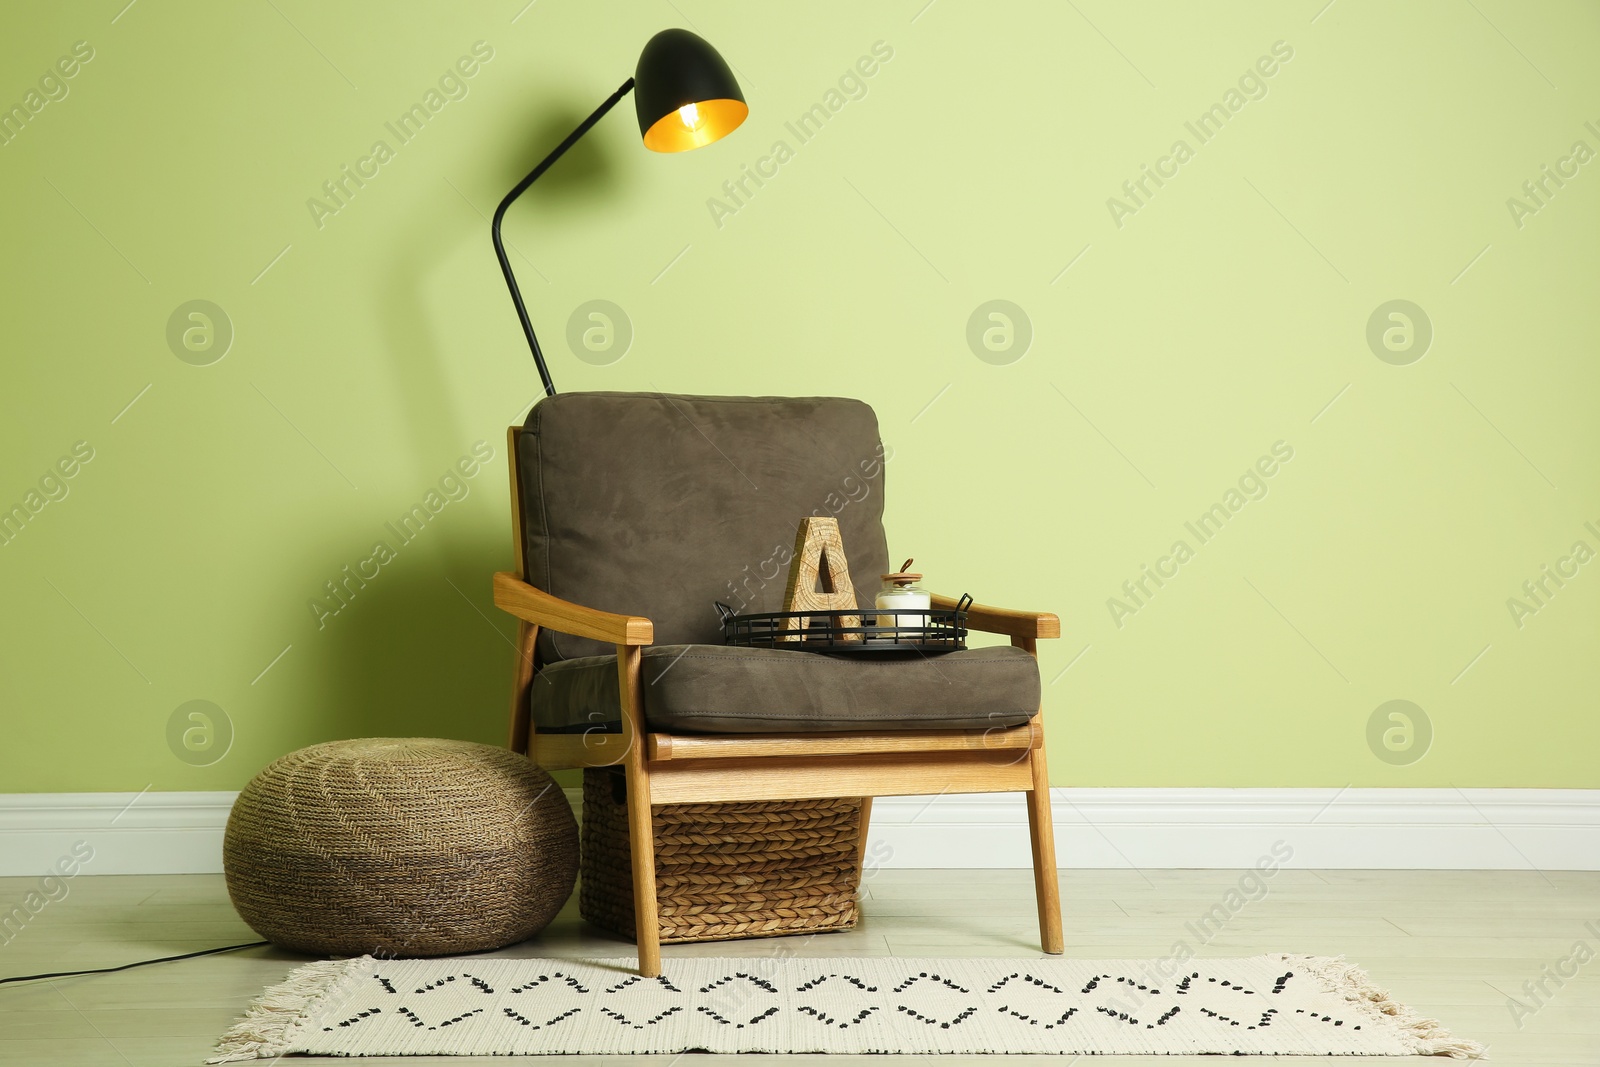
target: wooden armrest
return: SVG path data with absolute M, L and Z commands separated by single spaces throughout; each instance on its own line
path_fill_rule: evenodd
M 563 600 L 528 584 L 509 572 L 497 572 L 494 576 L 494 602 L 501 609 L 524 621 L 562 633 L 616 645 L 643 646 L 653 642 L 653 623 L 647 618 L 610 613 Z
M 1049 639 L 1060 637 L 1059 618 L 1055 614 L 1029 612 L 972 604 L 966 610 L 966 624 L 970 629 L 1022 638 Z M 936 594 L 931 597 L 932 607 L 938 609 L 954 609 L 958 602 L 956 598 Z

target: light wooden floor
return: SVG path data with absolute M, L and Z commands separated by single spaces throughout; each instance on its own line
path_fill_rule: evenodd
M 1600 1064 L 1600 959 L 1590 961 L 1518 1028 L 1506 1000 L 1582 941 L 1600 951 L 1600 939 L 1585 924 L 1600 928 L 1600 873 L 1317 871 L 1286 869 L 1272 878 L 1266 897 L 1246 904 L 1208 944 L 1187 928 L 1238 882 L 1238 871 L 1063 871 L 1068 953 L 1083 958 L 1164 956 L 1182 939 L 1206 957 L 1288 952 L 1347 956 L 1365 966 L 1378 982 L 1460 1034 L 1486 1042 L 1494 1064 Z M 217 1036 L 262 988 L 281 979 L 301 958 L 278 950 L 256 949 L 115 974 L 0 987 L 0 1065 L 194 1065 L 203 1062 Z M 1038 956 L 1029 871 L 877 870 L 864 887 L 864 920 L 857 930 L 809 938 L 668 947 L 666 954 L 758 956 L 780 949 L 806 955 Z M 68 898 L 48 905 L 10 944 L 0 945 L 0 976 L 104 966 L 256 939 L 233 913 L 220 876 L 84 876 L 73 880 Z M 543 936 L 501 955 L 626 955 L 630 945 L 586 927 L 571 904 Z M 697 1067 L 726 1057 L 619 1057 L 630 1067 Z M 19 901 L 35 880 L 0 878 L 0 903 Z M 1216 1060 L 1119 1058 L 1118 1067 Z M 837 1066 L 852 1057 L 789 1057 Z M 862 1064 L 884 1067 L 883 1057 L 861 1057 Z M 974 1057 L 984 1067 L 993 1067 L 998 1057 Z M 370 1060 L 404 1066 L 417 1060 Z

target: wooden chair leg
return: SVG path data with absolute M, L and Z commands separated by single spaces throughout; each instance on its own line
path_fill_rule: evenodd
M 519 623 L 516 645 L 517 656 L 510 709 L 508 747 L 519 754 L 534 755 L 530 749 L 531 729 L 531 711 L 529 703 L 529 692 L 534 678 L 534 645 L 539 627 L 524 621 Z
M 862 797 L 861 802 L 861 808 L 858 832 L 858 846 L 857 853 L 858 879 L 865 879 L 864 859 L 866 848 L 867 848 L 871 809 L 873 801 L 873 797 Z
M 1048 954 L 1062 954 L 1064 946 L 1049 786 L 1042 740 L 1040 746 L 1032 750 L 1029 755 L 1033 788 L 1026 794 L 1042 948 Z
M 648 777 L 642 768 L 631 757 L 626 767 L 627 799 L 633 882 L 633 899 L 636 923 L 636 938 L 639 972 L 643 977 L 658 977 L 661 971 L 660 952 L 660 936 L 654 861 L 653 826 Z
M 661 971 L 659 918 L 654 861 L 654 844 L 651 793 L 645 758 L 641 692 L 642 660 L 640 648 L 619 646 L 617 659 L 622 706 L 627 719 L 625 726 L 630 738 L 625 765 L 625 774 L 639 973 L 644 977 L 658 977 Z

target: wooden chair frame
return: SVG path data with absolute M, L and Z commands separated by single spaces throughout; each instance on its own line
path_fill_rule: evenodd
M 642 649 L 654 640 L 650 619 L 605 612 L 559 599 L 526 583 L 519 470 L 521 427 L 511 426 L 507 434 L 516 573 L 500 572 L 494 575 L 495 605 L 519 619 L 515 676 L 510 709 L 510 747 L 549 770 L 623 765 L 625 771 L 639 974 L 650 978 L 661 973 L 652 812 L 656 804 L 848 797 L 863 797 L 859 846 L 865 848 L 873 796 L 1022 791 L 1026 796 L 1042 950 L 1058 955 L 1064 948 L 1043 729 L 1039 717 L 1015 728 L 867 732 L 850 734 L 679 735 L 649 731 L 643 715 Z M 536 673 L 535 644 L 540 627 L 616 646 L 622 729 L 620 733 L 538 734 L 532 730 L 528 695 Z M 1057 616 L 972 605 L 966 610 L 969 629 L 1009 636 L 1012 644 L 1036 655 L 1036 640 L 1060 637 Z M 934 596 L 935 607 L 955 607 L 954 598 Z

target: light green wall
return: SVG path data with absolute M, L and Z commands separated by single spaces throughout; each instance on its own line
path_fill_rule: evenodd
M 491 608 L 488 575 L 509 563 L 503 430 L 533 399 L 537 382 L 492 258 L 484 215 L 526 169 L 626 76 L 651 32 L 690 20 L 739 70 L 753 114 L 728 141 L 678 157 L 643 151 L 627 104 L 512 211 L 507 230 L 560 387 L 740 394 L 848 394 L 875 404 L 889 443 L 889 543 L 943 589 L 1060 613 L 1065 636 L 1041 652 L 1057 785 L 1599 786 L 1600 563 L 1589 562 L 1535 614 L 1514 620 L 1506 600 L 1579 541 L 1600 551 L 1599 363 L 1600 163 L 1587 163 L 1535 213 L 1516 219 L 1506 201 L 1579 142 L 1600 151 L 1600 11 L 1593 4 L 1405 3 L 1108 4 L 587 4 L 550 0 L 464 4 L 178 3 L 101 0 L 0 13 L 0 105 L 15 102 L 78 40 L 95 54 L 0 153 L 5 388 L 0 393 L 0 505 L 16 503 L 80 440 L 94 456 L 0 553 L 4 721 L 0 791 L 236 789 L 274 756 L 318 740 L 377 733 L 501 739 L 512 627 Z M 349 606 L 320 629 L 307 604 L 482 439 L 494 458 Z M 568 314 L 595 297 L 622 305 L 637 335 L 625 359 L 603 368 L 577 361 L 563 338 Z M 165 340 L 169 315 L 195 298 L 220 304 L 237 332 L 226 358 L 206 367 L 180 362 Z M 1024 359 L 994 366 L 968 350 L 967 317 L 991 298 L 1024 308 L 1035 335 Z M 1420 304 L 1435 330 L 1424 359 L 1391 366 L 1367 347 L 1367 318 L 1393 298 Z M 225 758 L 201 768 L 168 750 L 168 719 L 196 698 L 222 707 L 237 733 Z M 1368 749 L 1369 716 L 1393 698 L 1420 705 L 1435 734 L 1424 759 L 1391 766 Z M 405 146 L 384 129 L 479 40 L 494 55 Z M 1184 529 L 1280 440 L 1294 453 L 1208 545 Z M 785 129 L 880 40 L 894 53 L 807 144 Z M 1293 53 L 1207 144 L 1184 129 L 1281 40 Z M 395 157 L 319 229 L 306 200 L 382 138 Z M 1195 554 L 1119 628 L 1106 602 L 1181 537 Z M 793 155 L 720 226 L 707 201 L 781 139 Z M 1131 215 L 1107 204 L 1181 138 L 1194 154 Z

